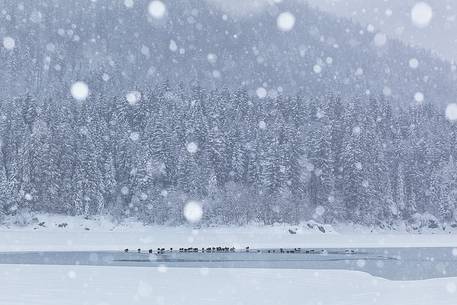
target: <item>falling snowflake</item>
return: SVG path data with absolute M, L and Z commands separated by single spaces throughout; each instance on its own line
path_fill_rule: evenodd
M 129 188 L 125 186 L 124 185 L 121 189 L 121 193 L 124 195 L 128 195 L 129 193 Z
M 54 53 L 56 49 L 55 44 L 51 43 L 47 43 L 49 44 L 46 44 L 46 49 L 47 51 L 52 53 L 53 51 Z
M 325 207 L 324 207 L 320 205 L 316 207 L 315 212 L 316 215 L 320 216 L 324 215 L 326 210 Z
M 417 92 L 416 94 L 415 92 L 414 98 L 417 103 L 423 103 L 425 98 L 423 93 L 421 92 Z
M 191 142 L 186 145 L 186 147 L 188 152 L 192 154 L 195 154 L 198 150 L 198 144 L 194 142 Z
M 74 83 L 73 83 L 71 87 L 71 94 L 73 97 L 74 98 L 79 101 L 83 101 L 86 100 L 89 94 L 89 89 L 87 84 L 81 81 L 79 81 Z
M 127 92 L 126 98 L 127 102 L 132 106 L 137 104 L 141 99 L 141 93 L 137 91 L 132 91 L 128 93 Z
M 156 19 L 162 19 L 165 15 L 167 10 L 165 5 L 162 1 L 156 0 L 155 0 L 151 2 L 150 3 L 148 7 L 148 11 L 151 16 Z
M 385 46 L 387 42 L 387 38 L 386 34 L 382 33 L 377 33 L 374 37 L 374 42 L 377 47 L 381 47 Z
M 216 70 L 215 70 L 212 72 L 212 76 L 215 78 L 221 78 L 221 76 L 222 76 L 220 71 Z
M 383 89 L 383 94 L 386 96 L 390 96 L 392 95 L 392 91 L 390 87 L 385 86 Z
M 82 126 L 79 131 L 81 131 L 79 132 L 83 135 L 88 135 L 89 131 L 87 127 L 86 126 Z
M 451 103 L 449 104 L 448 104 L 445 111 L 445 115 L 448 120 L 453 122 L 457 120 L 457 104 L 455 103 Z
M 214 64 L 216 64 L 217 60 L 217 55 L 212 53 L 211 53 L 207 55 L 207 59 L 209 63 Z
M 256 91 L 256 95 L 261 99 L 264 99 L 267 95 L 267 90 L 264 88 L 263 87 L 259 87 Z
M 125 0 L 124 3 L 124 5 L 128 8 L 132 8 L 134 5 L 134 1 L 132 0 Z
M 194 201 L 190 201 L 185 205 L 184 210 L 184 215 L 186 219 L 189 223 L 196 223 L 200 221 L 203 215 L 203 210 L 200 202 Z
M 8 50 L 11 50 L 15 48 L 15 40 L 11 37 L 8 36 L 3 38 L 3 47 Z
M 172 52 L 176 52 L 178 49 L 178 47 L 175 41 L 173 40 L 171 40 L 169 46 L 169 48 Z
M 140 136 L 138 132 L 132 132 L 129 137 L 131 140 L 135 142 L 139 140 L 140 138 Z
M 319 74 L 322 72 L 322 67 L 319 65 L 317 64 L 313 66 L 313 69 L 314 73 Z
M 295 21 L 295 17 L 292 13 L 288 12 L 284 12 L 280 14 L 277 19 L 277 25 L 280 30 L 286 32 L 291 31 L 295 25 L 296 19 Z
M 42 17 L 43 17 L 41 12 L 37 11 L 33 11 L 30 16 L 30 18 L 29 18 L 31 22 L 36 23 L 40 23 L 42 21 Z
M 265 128 L 266 130 L 267 125 L 265 121 L 261 120 L 263 121 L 260 121 L 258 125 L 259 125 L 259 128 L 264 130 Z
M 430 5 L 424 2 L 419 2 L 414 5 L 414 6 L 411 11 L 411 18 L 414 25 L 419 28 L 423 28 L 427 27 L 430 23 L 432 19 L 433 15 L 433 11 Z
M 361 170 L 363 169 L 362 163 L 360 162 L 356 162 L 355 165 L 356 169 Z
M 409 61 L 409 67 L 413 69 L 417 69 L 419 66 L 419 61 L 415 58 L 411 58 Z
M 141 48 L 140 52 L 145 56 L 148 57 L 150 56 L 150 51 L 149 47 L 145 46 L 144 44 Z

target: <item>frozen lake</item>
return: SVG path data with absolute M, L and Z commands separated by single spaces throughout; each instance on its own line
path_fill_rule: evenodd
M 182 253 L 178 251 L 166 251 L 162 254 L 150 253 L 144 250 L 138 254 L 136 249 L 127 253 L 121 251 L 81 252 L 10 252 L 0 253 L 0 264 L 55 265 L 119 266 L 145 267 L 208 268 L 250 268 L 273 269 L 302 269 L 325 270 L 346 270 L 363 271 L 375 276 L 391 280 L 420 280 L 438 278 L 457 277 L 457 254 L 455 248 L 385 248 L 343 249 L 333 248 L 303 249 L 292 249 L 276 249 L 264 249 L 256 250 L 219 253 L 200 252 L 196 253 Z

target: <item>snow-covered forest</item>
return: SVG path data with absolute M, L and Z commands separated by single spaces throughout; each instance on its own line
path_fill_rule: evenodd
M 456 197 L 457 177 L 456 151 L 457 126 L 447 120 L 439 110 L 430 105 L 417 105 L 403 108 L 393 107 L 393 102 L 383 97 L 365 97 L 347 100 L 331 94 L 314 97 L 304 95 L 269 97 L 249 96 L 245 89 L 209 91 L 199 87 L 170 86 L 165 84 L 143 92 L 134 91 L 124 97 L 93 96 L 82 102 L 71 99 L 54 99 L 38 100 L 30 97 L 2 100 L 0 132 L 2 136 L 0 162 L 0 190 L 3 214 L 9 214 L 29 210 L 45 212 L 87 215 L 104 213 L 122 217 L 135 216 L 149 223 L 178 224 L 185 221 L 182 211 L 184 204 L 191 199 L 203 202 L 205 223 L 232 224 L 287 222 L 294 223 L 312 218 L 325 222 L 353 222 L 362 224 L 391 225 L 398 221 L 416 221 L 434 216 L 442 223 L 455 224 L 457 215 Z
M 457 223 L 457 189 L 455 105 L 457 65 L 421 49 L 390 38 L 371 24 L 364 25 L 323 12 L 299 1 L 259 1 L 260 8 L 253 9 L 247 4 L 242 12 L 224 1 L 114 1 L 96 0 L 86 2 L 30 1 L 3 1 L 0 13 L 0 29 L 3 45 L 0 51 L 0 148 L 0 210 L 3 215 L 32 211 L 84 215 L 109 214 L 121 219 L 132 216 L 149 223 L 180 225 L 184 222 L 183 205 L 191 199 L 203 203 L 205 224 L 294 223 L 311 219 L 321 222 L 350 222 L 369 225 L 389 226 L 404 222 L 434 226 Z M 449 106 L 447 119 L 443 108 Z

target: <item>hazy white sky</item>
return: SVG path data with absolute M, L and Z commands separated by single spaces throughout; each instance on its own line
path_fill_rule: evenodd
M 357 21 L 367 25 L 372 24 L 375 28 L 388 34 L 390 37 L 399 39 L 411 44 L 419 45 L 434 51 L 448 59 L 457 60 L 457 0 L 433 0 L 423 1 L 431 7 L 433 12 L 433 16 L 429 26 L 420 29 L 411 22 L 411 11 L 415 4 L 422 1 L 408 0 L 307 0 L 313 5 L 317 6 L 326 11 L 342 16 L 350 17 Z
M 447 59 L 457 61 L 457 0 L 427 0 L 423 1 L 411 0 L 206 0 L 217 3 L 226 10 L 238 13 L 251 13 L 271 5 L 282 2 L 290 1 L 309 2 L 312 6 L 316 6 L 323 10 L 339 16 L 344 16 L 352 19 L 365 25 L 373 25 L 377 31 L 382 31 L 392 38 L 399 39 L 409 44 L 416 45 L 429 49 L 433 51 Z M 412 23 L 411 18 L 411 11 L 415 4 L 421 2 L 425 2 L 432 8 L 433 16 L 429 25 L 423 28 L 419 28 Z

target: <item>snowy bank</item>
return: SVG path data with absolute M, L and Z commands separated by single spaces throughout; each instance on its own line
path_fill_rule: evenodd
M 348 226 L 324 226 L 325 234 L 319 229 L 320 225 L 313 223 L 309 223 L 298 226 L 281 225 L 269 226 L 254 225 L 242 227 L 199 227 L 185 226 L 177 227 L 155 226 L 146 226 L 134 221 L 128 221 L 121 224 L 115 224 L 106 218 L 86 219 L 79 217 L 40 215 L 34 225 L 18 226 L 11 223 L 0 227 L 0 251 L 73 251 L 118 250 L 126 248 L 144 248 L 171 247 L 176 248 L 185 247 L 232 246 L 239 248 L 248 246 L 258 248 L 287 247 L 344 247 L 353 247 L 357 248 L 376 247 L 457 247 L 457 239 L 455 234 L 449 234 L 438 229 L 419 234 L 414 234 L 403 231 L 373 231 L 368 228 Z

